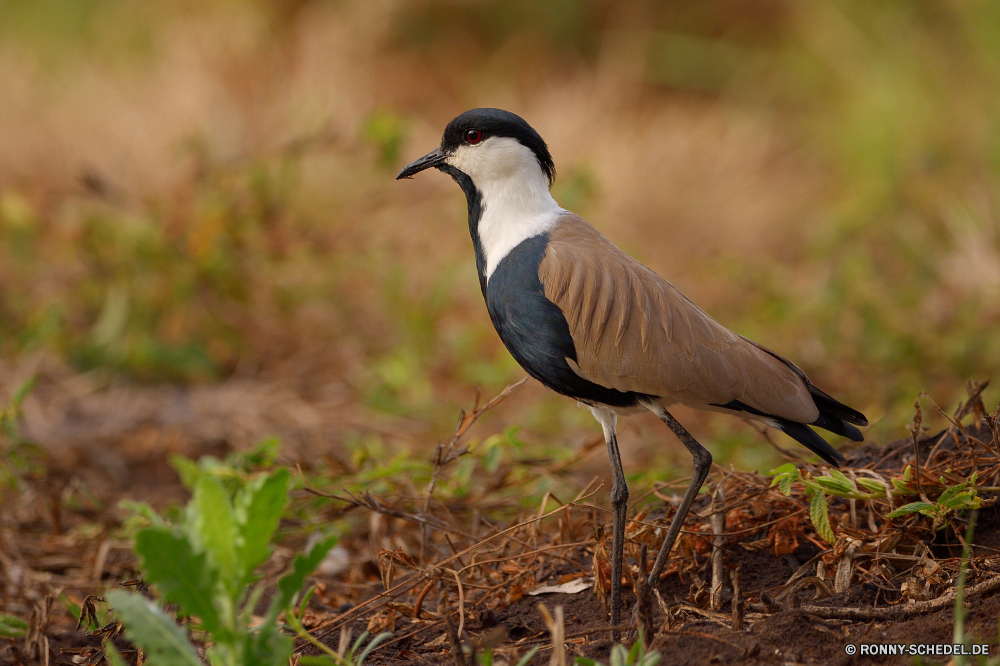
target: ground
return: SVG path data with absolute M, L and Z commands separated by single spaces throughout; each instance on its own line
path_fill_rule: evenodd
M 655 595 L 646 597 L 648 633 L 671 664 L 913 663 L 913 656 L 848 656 L 847 644 L 952 643 L 955 630 L 953 597 L 970 511 L 947 514 L 939 527 L 918 513 L 889 520 L 887 500 L 826 497 L 835 544 L 826 543 L 811 518 L 805 483 L 791 481 L 788 496 L 765 475 L 716 468 L 696 503 Z M 594 573 L 607 590 L 609 534 L 603 487 L 595 482 L 581 488 L 573 502 L 550 495 L 532 513 L 509 513 L 500 525 L 482 497 L 431 502 L 427 511 L 406 498 L 353 493 L 326 503 L 320 518 L 347 525 L 335 562 L 319 573 L 307 623 L 321 640 L 336 647 L 343 631 L 393 632 L 366 664 L 455 664 L 448 626 L 468 649 L 493 649 L 497 658 L 509 658 L 541 645 L 535 663 L 548 663 L 553 637 L 538 607 L 562 608 L 564 641 L 568 653 L 606 660 L 611 644 L 602 598 L 595 594 Z M 226 419 L 206 428 L 204 412 L 193 408 L 191 421 L 176 415 L 195 389 L 135 389 L 160 407 L 133 419 L 120 407 L 96 420 L 99 407 L 76 405 L 76 438 L 45 466 L 23 473 L 18 492 L 7 492 L 0 554 L 5 574 L 0 586 L 2 611 L 31 621 L 27 637 L 7 640 L 1 663 L 71 663 L 75 655 L 91 664 L 100 659 L 100 638 L 78 628 L 75 614 L 87 597 L 141 577 L 118 500 L 145 500 L 161 511 L 186 500 L 187 492 L 169 463 L 170 455 L 225 455 L 234 437 L 221 436 Z M 894 482 L 899 498 L 923 492 L 931 501 L 978 469 L 979 508 L 967 583 L 966 635 L 998 648 L 1000 512 L 993 503 L 1000 460 L 995 420 L 974 396 L 953 416 L 969 425 L 919 437 L 922 489 L 915 488 L 913 441 L 844 447 L 846 478 Z M 628 529 L 626 606 L 632 608 L 642 545 L 655 547 L 665 519 L 660 501 L 634 509 Z M 302 512 L 286 519 L 283 539 L 265 568 L 265 578 L 281 573 L 292 554 L 304 546 Z M 741 630 L 733 629 L 731 580 L 739 570 L 744 611 Z M 722 596 L 712 611 L 713 550 L 720 553 Z M 802 479 L 830 479 L 828 468 L 796 461 Z M 95 423 L 105 423 L 104 437 L 89 433 L 101 446 L 79 446 Z M 672 507 L 677 497 L 665 486 L 654 493 Z M 574 585 L 571 590 L 532 594 L 544 586 Z M 300 471 L 308 464 L 306 447 L 295 450 Z M 311 497 L 308 487 L 293 491 L 299 500 Z M 479 408 L 462 420 L 466 428 L 484 408 Z M 502 488 L 510 469 L 491 484 Z M 175 413 L 173 425 L 163 423 L 164 413 Z M 106 424 L 115 417 L 122 423 L 117 431 Z M 711 513 L 724 517 L 713 529 Z M 423 536 L 421 522 L 433 527 Z M 449 470 L 441 465 L 442 484 Z

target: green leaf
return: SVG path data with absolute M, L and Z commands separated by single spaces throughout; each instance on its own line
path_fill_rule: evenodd
M 870 493 L 877 494 L 880 496 L 885 496 L 886 490 L 885 485 L 881 482 L 874 479 L 861 477 L 856 480 L 859 485 Z
M 843 473 L 836 469 L 829 469 L 829 475 L 846 486 L 853 486 L 852 482 L 846 477 Z
M 126 517 L 126 519 L 136 517 L 144 519 L 154 526 L 164 527 L 166 524 L 156 511 L 147 502 L 136 502 L 128 500 L 122 500 L 117 504 L 120 509 L 132 515 Z
M 378 645 L 391 636 L 391 632 L 382 632 L 374 637 L 367 643 L 362 651 L 356 658 L 356 666 L 363 666 L 363 662 Z M 368 632 L 364 632 L 355 643 L 352 649 L 352 653 L 356 652 L 359 646 L 368 635 Z
M 634 643 L 628 653 L 628 659 L 627 663 L 635 665 L 642 656 L 643 643 L 641 633 L 639 637 Z
M 242 541 L 237 550 L 237 556 L 243 568 L 243 576 L 248 579 L 255 569 L 266 560 L 270 553 L 269 543 L 277 528 L 282 513 L 287 502 L 289 474 L 288 469 L 281 469 L 273 474 L 260 476 L 247 484 L 237 503 L 236 516 Z
M 110 666 L 128 666 L 117 652 L 112 641 L 107 641 L 103 646 L 106 660 Z
M 835 494 L 844 495 L 851 495 L 855 492 L 853 486 L 845 477 L 844 481 L 827 476 L 816 477 L 812 480 L 821 486 L 825 490 Z
M 944 491 L 942 493 L 938 499 L 938 504 L 941 505 L 947 504 L 951 498 L 966 490 L 968 485 L 968 481 L 949 487 Z
M 790 496 L 793 480 L 791 476 L 782 476 L 779 481 L 779 487 L 781 491 L 786 497 Z
M 810 516 L 813 524 L 818 534 L 826 541 L 831 544 L 836 543 L 836 538 L 831 528 L 825 494 L 817 492 L 812 495 L 810 506 Z
M 269 437 L 262 440 L 246 453 L 230 453 L 226 458 L 226 464 L 247 472 L 272 466 L 276 460 L 280 449 L 281 440 L 277 437 Z
M 81 606 L 75 603 L 64 593 L 63 593 L 58 596 L 59 601 L 63 604 L 64 607 L 72 617 L 79 617 L 81 613 Z
M 125 622 L 126 633 L 132 641 L 143 648 L 148 656 L 148 663 L 152 666 L 202 666 L 193 647 L 187 638 L 183 629 L 176 624 L 174 620 L 153 603 L 141 595 L 116 590 L 109 593 L 109 602 Z
M 28 627 L 28 622 L 16 616 L 7 614 L 0 614 L 0 637 L 7 638 L 20 638 L 24 636 Z
M 922 512 L 936 508 L 936 505 L 925 502 L 919 501 L 917 502 L 909 503 L 895 510 L 887 515 L 888 518 L 895 518 L 917 512 Z
M 193 500 L 188 506 L 188 520 L 200 541 L 200 545 L 219 574 L 227 580 L 231 593 L 242 578 L 242 568 L 237 559 L 236 543 L 239 535 L 231 502 L 220 480 L 213 475 L 202 475 L 196 483 Z
M 901 480 L 897 478 L 892 478 L 891 481 L 895 489 L 903 493 L 907 493 L 914 494 L 910 489 L 907 482 L 905 480 Z
M 198 463 L 188 458 L 178 455 L 170 457 L 170 463 L 179 476 L 183 486 L 189 490 L 193 489 L 201 473 L 201 469 Z
M 768 474 L 773 476 L 784 475 L 797 475 L 798 473 L 797 469 L 793 463 L 789 462 L 769 471 Z
M 791 492 L 792 483 L 800 478 L 799 474 L 793 463 L 787 463 L 777 468 L 770 470 L 769 474 L 775 475 L 770 486 L 778 485 L 780 490 L 785 496 L 789 496 Z
M 958 494 L 943 502 L 939 501 L 938 505 L 954 511 L 979 508 L 981 504 L 980 499 L 972 492 L 967 491 Z
M 257 631 L 247 634 L 244 638 L 244 661 L 240 666 L 271 666 L 287 664 L 294 646 L 292 638 L 278 632 L 276 623 L 270 622 L 259 627 Z
M 302 587 L 306 577 L 312 573 L 329 551 L 337 542 L 337 536 L 331 536 L 316 543 L 306 555 L 298 554 L 293 561 L 292 570 L 278 581 L 279 594 L 273 599 L 266 621 L 274 623 L 279 613 L 290 605 L 294 597 Z
M 534 656 L 540 648 L 540 646 L 535 646 L 530 650 L 520 659 L 518 661 L 515 666 L 527 666 L 532 660 Z
M 19 410 L 23 401 L 27 396 L 36 386 L 41 374 L 35 373 L 16 389 L 10 400 L 9 405 L 14 411 Z
M 209 567 L 204 553 L 195 553 L 191 544 L 185 536 L 164 528 L 146 528 L 136 535 L 135 550 L 142 559 L 148 580 L 156 584 L 166 600 L 178 605 L 182 613 L 200 618 L 206 631 L 213 632 L 218 630 L 220 623 L 218 611 L 213 602 L 217 586 L 217 573 Z

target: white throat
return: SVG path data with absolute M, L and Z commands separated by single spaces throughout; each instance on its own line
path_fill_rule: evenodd
M 533 152 L 515 139 L 506 137 L 491 137 L 477 146 L 461 145 L 446 161 L 468 175 L 481 194 L 483 210 L 477 227 L 485 259 L 484 272 L 487 281 L 503 258 L 521 242 L 549 231 L 556 225 L 559 215 L 565 211 L 559 207 L 549 192 L 549 182 Z

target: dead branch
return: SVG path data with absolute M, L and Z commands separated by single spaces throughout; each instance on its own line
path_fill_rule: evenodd
M 811 605 L 800 606 L 800 611 L 825 619 L 836 619 L 865 622 L 874 621 L 897 621 L 944 609 L 954 604 L 958 590 L 953 590 L 935 599 L 893 606 L 873 608 L 855 608 L 840 606 L 831 607 Z M 980 596 L 1000 589 L 1000 576 L 966 589 L 964 595 L 966 604 L 974 597 Z M 746 608 L 758 612 L 770 612 L 770 608 L 765 603 L 748 603 Z

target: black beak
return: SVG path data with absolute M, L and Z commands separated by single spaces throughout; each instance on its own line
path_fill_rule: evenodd
M 438 148 L 411 163 L 403 168 L 396 177 L 397 180 L 406 178 L 410 178 L 417 173 L 429 168 L 440 166 L 449 155 L 440 149 L 442 148 Z

